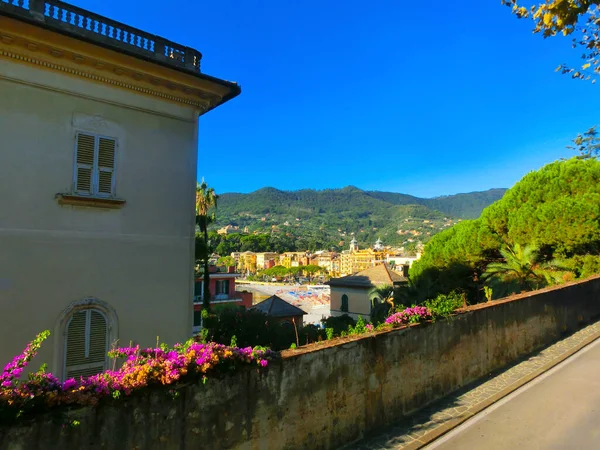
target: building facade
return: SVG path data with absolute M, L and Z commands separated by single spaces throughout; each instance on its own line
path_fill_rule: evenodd
M 252 293 L 248 292 L 238 292 L 236 288 L 236 279 L 240 277 L 240 274 L 231 272 L 228 268 L 222 267 L 210 266 L 209 282 L 210 298 L 210 306 L 216 306 L 220 305 L 241 306 L 247 308 L 252 307 Z M 195 278 L 194 299 L 194 304 L 193 309 L 194 313 L 193 322 L 193 332 L 196 333 L 200 331 L 202 325 L 201 312 L 203 307 L 204 293 L 204 278 L 202 275 Z
M 395 297 L 399 289 L 409 281 L 405 277 L 391 269 L 387 264 L 381 264 L 351 275 L 332 279 L 325 284 L 330 285 L 330 310 L 332 316 L 340 316 L 346 314 L 355 319 L 361 316 L 364 318 L 370 317 L 374 303 L 374 301 L 379 301 L 378 295 L 375 289 L 386 286 L 391 286 Z
M 12 359 L 38 332 L 48 329 L 53 333 L 37 357 L 61 378 L 96 373 L 107 367 L 106 354 L 112 343 L 154 345 L 157 338 L 172 345 L 191 336 L 194 280 L 194 212 L 199 116 L 240 93 L 239 86 L 200 73 L 201 53 L 57 0 L 0 3 L 0 133 L 3 142 L 0 158 L 0 310 L 9 312 L 0 318 L 0 365 Z

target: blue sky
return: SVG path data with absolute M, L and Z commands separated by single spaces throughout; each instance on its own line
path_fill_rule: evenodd
M 175 1 L 71 0 L 75 4 L 202 51 L 202 72 L 241 83 L 242 96 L 200 118 L 199 175 L 219 192 L 249 192 L 269 185 L 283 190 L 336 188 L 351 185 L 364 189 L 401 192 L 425 197 L 511 186 L 526 173 L 552 161 L 573 154 L 564 147 L 578 133 L 599 122 L 595 98 L 600 87 L 563 76 L 553 71 L 561 62 L 579 63 L 580 50 L 571 50 L 569 38 L 546 39 L 531 33 L 532 23 L 517 19 L 497 0 L 406 2 L 395 0 L 349 1 L 315 0 Z

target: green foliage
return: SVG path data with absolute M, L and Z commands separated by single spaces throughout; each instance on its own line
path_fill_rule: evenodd
M 202 339 L 228 345 L 235 345 L 241 347 L 268 347 L 274 350 L 283 350 L 289 348 L 292 343 L 296 344 L 296 337 L 294 326 L 288 322 L 281 322 L 259 311 L 250 309 L 246 310 L 242 307 L 237 306 L 231 307 L 215 307 L 211 313 L 203 321 Z M 325 338 L 325 331 L 313 325 L 307 325 L 298 329 L 298 341 L 300 345 L 311 343 Z
M 289 348 L 292 350 L 296 349 L 297 347 L 296 343 L 292 343 Z
M 355 327 L 356 321 L 346 314 L 340 316 L 331 316 L 325 319 L 320 320 L 326 329 L 328 328 L 333 330 L 333 335 L 335 336 L 346 335 L 349 327 Z
M 426 244 L 423 257 L 410 268 L 411 285 L 405 293 L 418 292 L 412 299 L 417 302 L 457 290 L 465 293 L 470 301 L 480 302 L 484 279 L 488 279 L 488 285 L 497 297 L 570 280 L 584 272 L 571 262 L 575 258 L 582 263 L 584 255 L 598 255 L 600 251 L 600 162 L 593 158 L 573 158 L 569 160 L 555 162 L 527 175 L 505 194 L 503 198 L 485 209 L 480 219 L 462 222 L 435 236 Z M 590 274 L 597 269 L 589 257 L 585 273 Z
M 203 283 L 204 287 L 203 302 L 203 308 L 207 310 L 210 308 L 209 256 L 210 256 L 212 247 L 209 238 L 208 229 L 209 225 L 215 221 L 215 212 L 218 197 L 213 188 L 209 188 L 203 178 L 202 183 L 197 183 L 195 205 L 196 223 L 200 230 L 200 234 L 196 236 L 196 258 L 202 260 L 204 270 Z
M 384 321 L 389 314 L 390 310 L 393 310 L 395 302 L 394 295 L 394 288 L 390 285 L 386 285 L 375 288 L 371 293 L 372 300 L 371 317 L 371 322 L 378 324 Z
M 359 317 L 355 325 L 356 326 L 349 325 L 348 328 L 348 335 L 356 335 L 363 334 L 367 331 L 366 326 L 366 324 L 363 319 L 361 315 Z
M 281 265 L 277 265 L 268 269 L 266 269 L 258 274 L 259 276 L 263 276 L 281 278 L 291 277 L 296 278 L 302 274 L 307 276 L 311 279 L 316 275 L 320 273 L 326 273 L 325 269 L 319 266 L 313 265 L 299 266 L 287 268 Z
M 582 134 L 578 134 L 576 138 L 573 141 L 576 147 L 568 146 L 567 148 L 580 152 L 578 158 L 583 159 L 598 157 L 600 153 L 600 140 L 598 132 L 595 126 L 592 127 Z
M 217 263 L 219 266 L 232 267 L 236 265 L 235 260 L 233 257 L 229 256 L 223 256 L 218 259 Z
M 570 36 L 573 48 L 583 47 L 584 52 L 581 58 L 585 61 L 579 69 L 572 68 L 564 64 L 559 65 L 556 70 L 569 75 L 573 78 L 587 80 L 600 73 L 600 16 L 598 6 L 599 0 L 545 0 L 541 2 L 530 0 L 502 0 L 502 4 L 512 7 L 513 13 L 520 18 L 530 18 L 535 22 L 534 33 L 541 33 L 545 38 L 561 34 L 565 36 Z
M 331 340 L 334 336 L 334 329 L 332 328 L 326 328 L 326 336 L 327 340 Z
M 444 318 L 449 317 L 455 310 L 464 306 L 464 302 L 463 295 L 456 291 L 454 291 L 446 295 L 440 294 L 433 299 L 426 301 L 424 304 L 430 311 L 432 315 L 432 320 L 434 321 L 439 318 Z
M 484 291 L 485 297 L 488 302 L 491 302 L 492 300 L 493 294 L 493 290 L 492 288 L 488 286 L 484 286 Z
M 584 160 L 573 158 L 566 161 L 555 162 L 527 175 L 505 194 L 502 200 L 485 209 L 481 218 L 482 224 L 495 236 L 504 242 L 525 245 L 533 245 L 543 250 L 547 247 L 564 255 L 581 254 L 589 252 L 596 253 L 600 248 L 600 162 L 594 159 Z
M 466 292 L 475 292 L 478 278 L 490 257 L 499 245 L 497 240 L 489 237 L 482 228 L 480 220 L 472 220 L 459 223 L 451 228 L 442 232 L 435 236 L 426 244 L 423 256 L 411 266 L 409 273 L 414 289 L 421 294 L 415 301 L 420 302 L 427 298 L 433 297 L 439 293 L 448 294 L 454 290 L 460 289 Z

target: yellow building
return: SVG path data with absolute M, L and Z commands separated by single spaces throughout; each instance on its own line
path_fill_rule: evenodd
M 380 250 L 369 249 L 359 250 L 357 242 L 354 238 L 351 242 L 349 250 L 343 252 L 340 256 L 340 276 L 347 276 L 362 271 L 380 264 L 384 263 L 386 259 L 386 253 L 378 240 L 376 247 L 382 249 Z
M 0 134 L 2 138 L 0 190 L 0 326 L 0 363 L 4 364 L 21 351 L 36 334 L 47 329 L 53 332 L 38 356 L 60 378 L 97 373 L 107 367 L 107 353 L 112 343 L 154 346 L 157 336 L 169 345 L 186 340 L 192 334 L 194 271 L 194 206 L 198 141 L 198 117 L 240 93 L 238 85 L 200 73 L 200 52 L 62 2 L 33 0 L 0 3 Z M 103 34 L 87 28 L 87 24 L 112 32 Z M 49 3 L 52 14 L 45 14 Z
M 310 264 L 316 265 L 325 269 L 330 277 L 339 276 L 339 268 L 337 262 L 338 261 L 337 254 L 332 252 L 321 252 L 313 255 L 310 261 Z
M 249 274 L 255 274 L 257 271 L 257 255 L 252 252 L 248 251 L 246 252 L 242 252 L 239 256 L 237 267 L 240 273 Z
M 309 264 L 309 260 L 308 256 L 306 252 L 287 252 L 279 255 L 279 264 L 287 268 L 302 266 Z
M 256 270 L 259 271 L 267 269 L 269 261 L 278 260 L 280 254 L 273 252 L 262 252 L 260 253 L 256 253 Z

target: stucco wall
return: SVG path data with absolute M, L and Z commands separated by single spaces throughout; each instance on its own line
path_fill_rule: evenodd
M 284 357 L 281 361 L 272 363 L 266 373 L 251 369 L 220 379 L 178 388 L 179 396 L 174 399 L 163 392 L 155 392 L 137 397 L 108 402 L 97 408 L 84 408 L 63 414 L 46 415 L 18 426 L 0 428 L 0 449 L 154 449 L 332 449 L 361 437 L 364 433 L 393 422 L 464 385 L 554 341 L 562 335 L 574 331 L 600 314 L 600 277 L 590 281 L 479 307 L 446 321 L 416 326 L 362 338 L 336 346 Z M 63 428 L 60 424 L 78 419 L 80 426 Z
M 92 297 L 106 302 L 116 310 L 120 343 L 138 342 L 142 345 L 152 345 L 157 338 L 172 343 L 183 340 L 191 333 L 193 275 L 192 271 L 194 218 L 193 206 L 197 156 L 197 112 L 191 108 L 102 85 L 2 60 L 0 67 L 0 205 L 0 364 L 5 364 L 39 332 L 45 329 L 55 330 L 61 312 L 73 302 Z M 54 195 L 72 191 L 75 130 L 93 132 L 117 138 L 119 146 L 116 153 L 116 195 L 127 202 L 122 209 L 113 210 L 58 205 Z M 64 337 L 54 332 L 39 356 L 58 374 L 62 368 L 59 353 Z
M 335 316 L 346 314 L 356 319 L 357 319 L 359 315 L 368 320 L 370 316 L 371 308 L 371 304 L 370 295 L 371 289 L 365 288 L 354 288 L 331 286 L 330 291 L 330 304 L 331 314 Z M 348 312 L 346 313 L 341 311 L 341 298 L 344 294 L 348 296 Z

